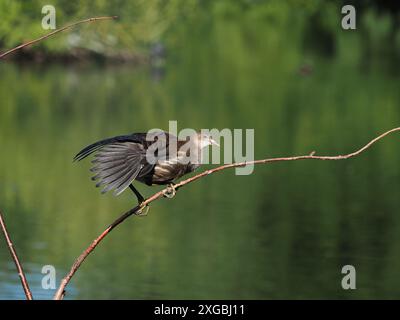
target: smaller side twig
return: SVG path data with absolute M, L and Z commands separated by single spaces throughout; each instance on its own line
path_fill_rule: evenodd
M 0 211 L 0 225 L 3 233 L 5 237 L 8 248 L 16 266 L 21 283 L 27 300 L 33 300 L 32 294 L 31 292 L 21 264 L 18 257 L 15 249 L 12 242 L 7 230 L 1 210 Z
M 116 19 L 119 17 L 115 16 L 107 16 L 103 17 L 96 17 L 83 20 L 67 25 L 61 28 L 56 30 L 36 39 L 29 41 L 9 50 L 5 52 L 0 54 L 0 59 L 1 59 L 14 52 L 18 50 L 36 43 L 41 41 L 54 35 L 58 33 L 71 28 L 77 25 L 85 23 L 98 21 L 101 20 L 105 20 Z

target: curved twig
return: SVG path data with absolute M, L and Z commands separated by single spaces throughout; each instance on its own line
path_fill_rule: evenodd
M 258 164 L 262 164 L 274 162 L 303 160 L 307 159 L 320 160 L 342 160 L 351 158 L 357 156 L 365 151 L 372 146 L 372 145 L 386 136 L 392 133 L 400 131 L 400 127 L 398 127 L 385 132 L 380 135 L 358 150 L 349 154 L 333 156 L 316 156 L 314 151 L 308 155 L 288 157 L 273 158 L 223 165 L 212 169 L 201 172 L 201 173 L 175 184 L 175 189 L 180 188 L 201 178 L 220 171 L 230 168 L 242 167 L 247 165 Z M 164 196 L 168 189 L 169 188 L 165 188 L 145 200 L 141 206 L 137 206 L 124 213 L 101 233 L 79 257 L 75 261 L 66 277 L 62 281 L 54 297 L 55 300 L 61 300 L 65 293 L 65 288 L 68 284 L 75 273 L 86 258 L 109 233 L 118 225 L 130 216 L 137 213 L 146 206 Z
M 90 18 L 73 23 L 56 30 L 36 39 L 29 41 L 0 54 L 0 60 L 11 54 L 25 47 L 32 45 L 48 38 L 60 32 L 64 31 L 73 27 L 81 24 L 103 20 L 117 19 L 117 16 L 105 16 L 101 17 L 96 17 Z M 26 296 L 27 300 L 33 300 L 32 295 L 27 281 L 22 267 L 21 263 L 20 263 L 12 242 L 7 231 L 1 211 L 0 212 L 0 224 L 12 257 L 17 268 L 19 277 Z
M 31 292 L 22 267 L 11 239 L 8 233 L 1 209 L 0 212 L 0 225 L 6 241 L 9 250 L 18 272 L 19 277 L 25 294 L 27 300 L 33 300 L 32 294 Z
M 8 55 L 18 50 L 36 43 L 46 39 L 58 33 L 71 28 L 80 24 L 97 21 L 102 20 L 116 19 L 119 17 L 115 16 L 106 16 L 102 17 L 98 17 L 90 18 L 73 23 L 65 26 L 61 28 L 47 34 L 39 38 L 29 41 L 9 50 L 5 52 L 0 54 L 0 59 L 2 59 Z

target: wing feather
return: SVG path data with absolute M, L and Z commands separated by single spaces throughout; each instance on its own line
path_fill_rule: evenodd
M 101 192 L 104 193 L 114 189 L 114 194 L 118 195 L 124 191 L 135 179 L 143 168 L 146 167 L 146 171 L 150 165 L 146 163 L 145 159 L 146 153 L 144 146 L 140 143 L 132 141 L 120 141 L 120 142 L 110 139 L 110 143 L 99 145 L 93 144 L 91 148 L 86 148 L 75 157 L 78 160 L 82 159 L 92 153 L 94 153 L 93 165 L 90 170 L 95 174 L 92 178 L 92 180 L 96 181 L 96 187 L 103 187 Z
M 114 194 L 118 195 L 124 191 L 137 177 L 141 182 L 154 168 L 154 164 L 151 164 L 146 161 L 146 151 L 148 147 L 158 139 L 165 139 L 165 147 L 167 147 L 171 138 L 176 139 L 176 137 L 170 134 L 163 136 L 158 134 L 154 134 L 154 140 L 146 140 L 147 135 L 144 133 L 136 133 L 131 135 L 119 136 L 102 140 L 92 144 L 84 148 L 74 157 L 74 161 L 79 161 L 93 154 L 95 155 L 91 161 L 93 165 L 90 170 L 94 173 L 92 180 L 96 181 L 96 187 L 103 187 L 101 192 L 104 193 L 114 189 Z

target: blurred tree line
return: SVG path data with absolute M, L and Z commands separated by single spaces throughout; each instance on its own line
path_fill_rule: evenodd
M 305 44 L 328 55 L 335 54 L 342 29 L 340 22 L 342 17 L 341 8 L 344 4 L 353 4 L 357 10 L 357 29 L 363 31 L 363 48 L 370 52 L 386 50 L 389 41 L 392 52 L 397 57 L 400 50 L 399 13 L 399 6 L 396 1 L 349 0 L 217 0 L 137 0 L 133 1 L 111 0 L 74 1 L 64 0 L 0 0 L 0 50 L 13 47 L 23 42 L 40 36 L 48 32 L 41 27 L 41 21 L 44 15 L 40 12 L 43 5 L 52 4 L 56 9 L 57 27 L 89 17 L 109 15 L 117 15 L 121 18 L 116 22 L 102 22 L 85 25 L 41 43 L 30 50 L 54 54 L 65 54 L 78 50 L 95 53 L 103 56 L 141 54 L 146 55 L 154 44 L 162 43 L 171 48 L 181 45 L 186 45 L 192 36 L 201 33 L 205 36 L 214 27 L 223 23 L 228 30 L 230 25 L 236 24 L 247 38 L 251 39 L 259 29 L 269 28 L 269 37 L 281 37 L 286 34 L 302 31 L 301 40 Z

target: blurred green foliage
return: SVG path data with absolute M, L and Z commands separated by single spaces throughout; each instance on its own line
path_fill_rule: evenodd
M 269 32 L 267 41 L 272 45 L 280 39 L 285 40 L 281 34 L 288 35 L 299 32 L 299 28 L 308 31 L 303 33 L 303 40 L 313 39 L 314 45 L 332 49 L 340 40 L 340 35 L 343 31 L 340 26 L 341 14 L 341 6 L 349 2 L 343 1 L 309 0 L 221 0 L 217 1 L 207 0 L 137 0 L 133 1 L 105 0 L 81 1 L 55 0 L 33 0 L 29 1 L 15 0 L 0 0 L 0 48 L 11 48 L 23 42 L 40 36 L 48 32 L 41 28 L 41 7 L 49 3 L 55 6 L 57 14 L 57 26 L 61 27 L 69 23 L 93 16 L 117 15 L 121 18 L 115 22 L 103 22 L 82 26 L 37 45 L 34 49 L 55 53 L 64 53 L 75 48 L 84 49 L 104 55 L 125 52 L 142 53 L 149 45 L 162 41 L 174 49 L 179 45 L 190 45 L 187 41 L 182 44 L 178 34 L 185 33 L 185 39 L 190 41 L 190 34 L 222 23 L 236 26 L 230 32 L 243 32 L 246 37 L 254 28 L 267 28 Z M 352 1 L 357 9 L 358 29 L 365 30 L 364 48 L 369 51 L 379 50 L 383 43 L 389 41 L 400 51 L 400 34 L 398 26 L 399 15 L 397 11 L 390 11 L 391 5 L 384 1 L 377 3 L 369 1 Z
M 188 17 L 195 8 L 195 0 L 183 0 L 165 1 L 159 0 L 117 1 L 99 0 L 92 1 L 46 0 L 18 1 L 12 0 L 0 0 L 0 41 L 3 48 L 13 47 L 24 41 L 38 37 L 48 32 L 42 29 L 41 22 L 44 15 L 40 12 L 43 5 L 52 4 L 56 8 L 57 28 L 69 23 L 95 16 L 108 16 L 117 15 L 121 18 L 115 23 L 109 22 L 86 25 L 60 36 L 54 38 L 50 41 L 39 43 L 39 48 L 54 52 L 62 52 L 77 47 L 105 54 L 117 50 L 138 50 L 149 43 L 159 40 L 174 22 L 178 22 L 182 16 Z

